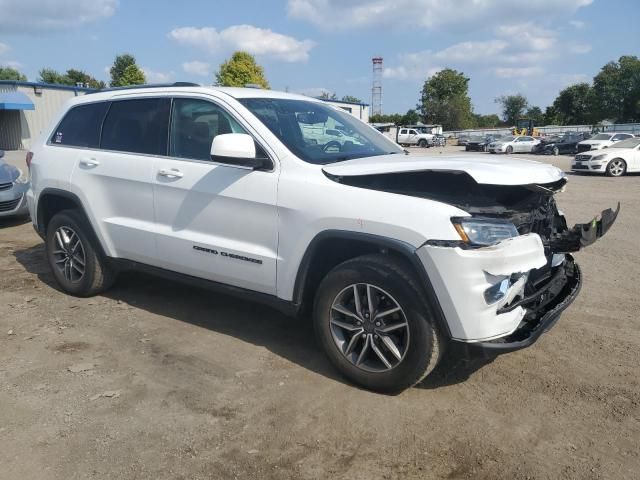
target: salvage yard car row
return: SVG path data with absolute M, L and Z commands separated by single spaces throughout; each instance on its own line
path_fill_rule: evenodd
M 474 151 L 511 154 L 516 153 L 528 153 L 557 155 L 562 154 L 575 154 L 571 167 L 572 171 L 596 173 L 603 173 L 609 176 L 616 177 L 633 172 L 640 172 L 640 139 L 629 133 L 600 133 L 590 137 L 584 133 L 574 133 L 568 132 L 562 135 L 545 137 L 519 136 L 508 135 L 504 136 L 488 135 L 484 137 L 472 138 L 465 142 L 465 151 Z

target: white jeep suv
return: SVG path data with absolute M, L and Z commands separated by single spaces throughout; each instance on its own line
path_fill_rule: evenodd
M 409 156 L 393 142 L 349 114 L 308 97 L 255 89 L 220 88 L 178 85 L 108 90 L 72 99 L 28 154 L 32 182 L 27 198 L 35 228 L 45 241 L 46 256 L 60 288 L 72 295 L 91 296 L 108 288 L 122 269 L 140 269 L 267 303 L 300 318 L 312 317 L 318 341 L 333 364 L 353 382 L 376 391 L 395 392 L 417 383 L 434 368 L 446 347 L 456 341 L 489 356 L 531 345 L 575 298 L 581 283 L 580 270 L 569 253 L 602 237 L 618 214 L 606 209 L 599 220 L 568 229 L 553 197 L 567 183 L 563 172 L 552 166 L 526 161 L 474 158 L 424 158 Z M 356 141 L 337 145 L 330 140 L 325 145 L 304 136 L 311 126 L 349 131 Z

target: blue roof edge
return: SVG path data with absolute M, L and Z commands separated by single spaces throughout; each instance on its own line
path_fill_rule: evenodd
M 80 87 L 68 85 L 52 84 L 40 82 L 19 81 L 11 80 L 0 80 L 0 85 L 24 86 L 25 87 L 36 87 L 53 89 L 74 91 L 91 92 L 97 91 L 97 89 L 91 88 Z

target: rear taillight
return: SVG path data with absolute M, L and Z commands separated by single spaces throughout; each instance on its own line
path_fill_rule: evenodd
M 33 158 L 33 152 L 29 151 L 26 156 L 26 164 L 29 169 L 30 169 L 32 160 Z

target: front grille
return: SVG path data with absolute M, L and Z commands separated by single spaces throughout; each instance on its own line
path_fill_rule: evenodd
M 21 199 L 22 198 L 19 198 L 14 200 L 8 201 L 0 202 L 0 212 L 6 212 L 11 211 L 16 209 Z
M 591 145 L 589 145 L 579 144 L 577 147 L 578 152 L 583 152 L 591 150 Z
M 8 189 L 12 188 L 13 184 L 13 183 L 9 182 L 11 183 L 0 183 L 0 191 L 8 190 Z
M 591 155 L 576 155 L 575 158 L 576 161 L 588 161 L 591 159 Z
M 582 169 L 588 170 L 589 169 L 588 165 L 574 164 L 571 168 L 575 170 Z

